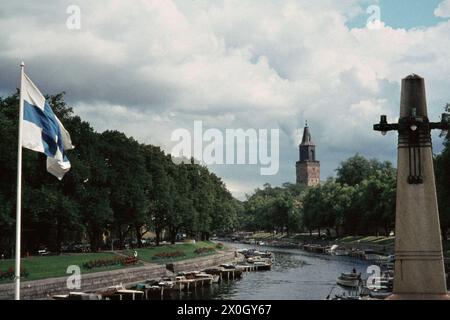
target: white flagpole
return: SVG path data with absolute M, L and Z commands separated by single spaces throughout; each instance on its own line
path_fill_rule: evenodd
M 21 200 L 22 168 L 22 137 L 23 115 L 24 106 L 23 105 L 23 91 L 24 69 L 24 62 L 22 62 L 20 66 L 21 66 L 21 74 L 20 97 L 19 104 L 18 147 L 18 154 L 17 177 L 17 192 L 16 215 L 16 235 L 15 258 L 15 300 L 20 300 L 20 291 L 21 251 Z

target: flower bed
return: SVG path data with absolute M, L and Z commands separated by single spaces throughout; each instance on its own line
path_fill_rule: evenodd
M 174 251 L 170 252 L 161 252 L 153 255 L 152 259 L 161 259 L 174 258 L 178 257 L 185 256 L 185 253 L 181 251 Z
M 220 250 L 224 249 L 224 244 L 222 243 L 217 243 L 216 245 L 216 249 Z
M 127 266 L 134 265 L 138 263 L 138 259 L 134 257 L 118 257 L 116 258 L 111 259 L 107 259 L 93 260 L 82 264 L 83 268 L 88 269 L 103 267 L 120 265 L 123 266 Z
M 0 280 L 4 280 L 8 279 L 13 280 L 15 276 L 15 271 L 13 267 L 11 266 L 10 266 L 7 271 L 1 271 L 0 269 Z M 21 277 L 27 278 L 26 277 L 29 275 L 28 272 L 24 269 L 22 267 L 21 272 Z

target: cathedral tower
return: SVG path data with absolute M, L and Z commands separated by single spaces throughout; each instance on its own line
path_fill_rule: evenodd
M 307 123 L 306 124 L 304 130 L 302 141 L 299 147 L 299 160 L 296 164 L 296 178 L 297 184 L 301 184 L 307 186 L 314 186 L 320 184 L 320 162 L 316 160 L 315 145 L 311 137 L 310 130 Z

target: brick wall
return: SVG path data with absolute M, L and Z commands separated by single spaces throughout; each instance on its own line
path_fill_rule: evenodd
M 301 162 L 297 162 L 296 165 L 297 184 L 300 184 L 308 186 L 314 186 L 320 184 L 320 162 L 316 161 L 305 161 Z

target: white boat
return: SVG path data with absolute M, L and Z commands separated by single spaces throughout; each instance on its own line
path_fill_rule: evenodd
M 217 275 L 216 277 L 207 273 L 201 272 L 200 273 L 196 273 L 194 277 L 199 280 L 203 280 L 207 281 L 207 283 L 211 284 L 215 282 L 216 283 L 218 282 L 219 278 Z
M 253 264 L 258 271 L 266 271 L 271 270 L 272 266 L 272 263 L 269 261 L 257 261 L 253 263 Z
M 194 276 L 198 279 L 200 278 L 211 279 L 212 283 L 218 283 L 220 278 L 220 276 L 219 275 L 215 275 L 204 272 L 201 272 L 197 274 Z
M 52 296 L 53 299 L 58 300 L 100 300 L 100 297 L 96 294 L 92 293 L 78 292 L 70 292 L 69 294 L 65 295 L 56 295 Z
M 347 249 L 341 247 L 337 248 L 334 252 L 334 255 L 339 256 L 347 256 L 349 255 L 349 251 Z
M 379 289 L 373 289 L 375 290 L 370 290 L 369 296 L 372 298 L 379 299 L 385 299 L 391 295 L 392 295 L 392 291 L 387 289 L 383 289 L 377 290 Z
M 349 287 L 354 288 L 360 286 L 361 280 L 361 274 L 351 273 L 342 273 L 337 279 L 337 284 L 345 287 Z
M 377 253 L 373 250 L 369 249 L 365 249 L 363 254 L 363 258 L 368 261 L 380 261 L 384 258 L 382 256 Z
M 333 254 L 335 251 L 339 246 L 335 244 L 336 245 L 333 245 L 329 248 L 326 249 L 326 253 L 327 252 L 331 254 Z
M 333 255 L 340 256 L 345 256 L 349 255 L 349 250 L 346 249 L 346 248 L 338 246 L 339 245 L 334 245 L 329 249 L 329 253 Z

